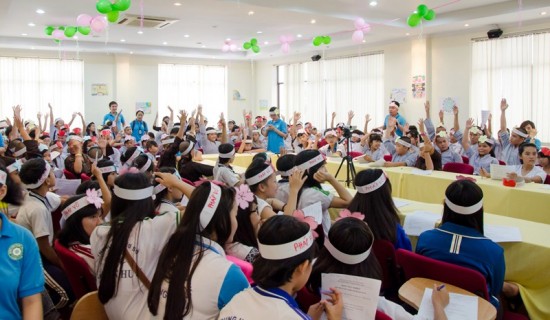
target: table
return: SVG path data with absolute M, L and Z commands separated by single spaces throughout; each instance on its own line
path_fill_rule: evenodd
M 425 289 L 428 288 L 433 289 L 433 285 L 434 283 L 438 285 L 443 284 L 442 282 L 437 282 L 433 280 L 424 278 L 412 278 L 402 285 L 398 292 L 399 298 L 411 306 L 418 310 L 421 304 Z M 495 320 L 497 312 L 495 307 L 491 303 L 476 295 L 458 287 L 445 283 L 444 284 L 449 293 L 454 293 L 477 297 L 478 303 L 478 313 L 477 320 Z
M 484 195 L 484 210 L 494 214 L 543 223 L 550 224 L 550 186 L 531 183 L 516 188 L 504 187 L 500 181 L 484 178 L 477 176 L 463 175 L 474 178 L 483 191 Z M 443 203 L 445 191 L 449 184 L 456 180 L 457 173 L 434 171 L 429 175 L 415 174 L 414 168 L 405 167 L 383 168 L 392 183 L 392 196 L 428 203 Z M 340 162 L 332 159 L 327 159 L 327 169 L 331 174 L 335 174 Z M 347 167 L 343 166 L 337 178 L 341 180 L 345 179 Z M 357 172 L 370 168 L 365 164 L 355 163 Z

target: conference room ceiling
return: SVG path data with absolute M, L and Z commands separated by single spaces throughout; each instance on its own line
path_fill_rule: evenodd
M 0 47 L 22 49 L 113 53 L 244 60 L 253 59 L 264 59 L 284 55 L 281 49 L 280 35 L 288 35 L 293 37 L 288 54 L 309 52 L 315 53 L 336 48 L 356 48 L 362 50 L 375 43 L 404 40 L 408 38 L 446 33 L 464 32 L 470 30 L 488 30 L 500 25 L 506 33 L 506 26 L 526 25 L 550 21 L 550 1 L 546 0 L 448 0 L 427 0 L 423 1 L 403 0 L 377 0 L 377 6 L 371 6 L 372 0 L 203 0 L 133 0 L 130 8 L 120 14 L 119 21 L 127 17 L 140 16 L 142 11 L 145 17 L 157 17 L 177 21 L 161 29 L 141 27 L 139 21 L 132 26 L 111 23 L 106 31 L 98 34 L 78 35 L 78 40 L 73 39 L 63 40 L 59 45 L 43 32 L 46 26 L 67 26 L 76 25 L 76 17 L 80 14 L 98 15 L 94 0 L 1 0 L 0 5 Z M 414 28 L 407 26 L 407 18 L 421 2 L 434 9 L 437 17 Z M 371 27 L 370 32 L 365 33 L 364 42 L 354 43 L 351 38 L 354 31 L 354 20 L 362 17 Z M 258 54 L 242 49 L 243 43 L 255 37 L 261 50 Z M 316 47 L 311 43 L 315 36 L 331 36 L 331 44 Z M 238 49 L 234 52 L 221 52 L 225 39 L 231 39 Z M 43 10 L 44 14 L 37 14 L 37 9 Z

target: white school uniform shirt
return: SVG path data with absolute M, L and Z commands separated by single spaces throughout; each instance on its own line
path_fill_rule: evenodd
M 266 201 L 262 199 L 257 196 L 255 196 L 257 201 L 257 211 L 260 216 L 261 216 L 263 210 L 268 207 L 272 209 L 272 206 Z
M 329 144 L 327 144 L 317 150 L 322 154 L 327 157 L 333 156 L 336 152 L 340 152 L 342 157 L 345 157 L 347 153 L 346 153 L 344 145 L 340 144 L 336 144 L 336 148 L 334 149 L 328 149 L 330 148 Z
M 189 314 L 182 319 L 217 319 L 220 311 L 237 293 L 249 288 L 249 283 L 240 268 L 225 258 L 225 253 L 222 247 L 215 242 L 203 237 L 203 248 L 199 248 L 204 252 L 201 260 L 197 266 L 191 280 L 191 291 L 192 307 Z M 160 297 L 157 316 L 153 319 L 164 319 L 166 304 L 166 295 L 161 293 Z M 164 281 L 162 285 L 161 292 L 168 292 L 169 286 L 168 282 Z M 185 293 L 182 291 L 181 296 Z
M 176 229 L 180 218 L 177 214 L 170 212 L 151 219 L 146 219 L 136 224 L 129 236 L 127 248 L 139 267 L 148 279 L 152 280 L 155 272 L 159 257 L 165 245 Z M 119 276 L 116 295 L 104 305 L 106 313 L 110 319 L 126 319 L 130 320 L 139 319 L 154 319 L 153 315 L 148 311 L 147 298 L 148 291 L 133 272 L 127 261 L 123 259 L 122 271 Z M 97 281 L 98 287 L 103 267 L 104 260 L 100 258 L 100 254 L 106 244 L 107 236 L 110 230 L 110 225 L 100 225 L 94 229 L 90 237 L 90 241 L 95 262 L 95 272 L 98 276 Z M 105 250 L 105 257 L 109 253 Z
M 519 176 L 526 178 L 531 178 L 538 177 L 536 176 L 541 177 L 543 184 L 546 178 L 546 172 L 542 169 L 543 168 L 538 166 L 534 166 L 532 170 L 525 175 L 522 175 L 522 165 L 515 165 L 514 168 L 513 172 L 517 174 Z
M 236 173 L 230 168 L 226 166 L 221 164 L 217 164 L 213 169 L 213 179 L 222 182 L 231 187 L 235 186 L 240 180 L 240 176 Z
M 461 143 L 457 141 L 458 142 L 452 143 L 449 145 L 449 149 L 458 154 L 461 156 L 463 155 L 464 151 L 464 150 Z
M 364 147 L 360 145 L 362 144 L 359 142 L 351 142 L 350 147 L 350 152 L 356 152 L 363 153 Z
M 498 159 L 504 161 L 508 165 L 521 165 L 518 149 L 520 148 L 517 146 L 513 146 L 510 142 L 510 135 L 505 131 L 499 132 L 499 137 L 501 141 L 502 145 L 502 152 Z
M 167 213 L 171 213 L 180 214 L 180 210 L 171 202 L 167 200 L 161 200 L 161 202 L 159 206 L 157 206 L 156 210 L 156 214 L 161 215 Z
M 436 146 L 436 150 L 440 152 L 442 165 L 443 166 L 447 163 L 463 163 L 463 160 L 461 156 L 457 153 L 453 151 L 450 147 L 446 150 L 442 152 Z
M 289 195 L 289 184 L 288 180 L 285 182 L 278 181 L 278 187 L 277 191 L 276 198 L 284 203 L 285 203 L 288 201 Z
M 26 192 L 23 203 L 19 209 L 16 219 L 17 224 L 21 225 L 27 229 L 37 238 L 48 236 L 48 242 L 53 245 L 53 238 L 54 234 L 51 210 L 52 212 L 52 207 L 47 198 L 45 198 L 33 192 Z
M 331 226 L 331 219 L 328 210 L 333 199 L 334 195 L 330 192 L 314 187 L 309 188 L 303 188 L 298 202 L 297 209 L 302 209 L 307 207 L 315 203 L 320 202 L 323 211 L 322 216 L 322 224 L 325 235 L 328 236 L 328 233 Z

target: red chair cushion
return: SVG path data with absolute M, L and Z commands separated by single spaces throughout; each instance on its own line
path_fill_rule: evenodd
M 80 179 L 76 176 L 71 172 L 65 169 L 63 169 L 63 172 L 66 179 L 70 179 L 73 180 Z
M 383 293 L 386 298 L 395 298 L 399 287 L 399 277 L 398 273 L 397 262 L 394 245 L 390 242 L 386 240 L 375 240 L 373 244 L 373 252 L 377 259 L 381 267 L 382 271 L 382 284 L 381 288 Z
M 463 174 L 468 174 L 472 175 L 474 172 L 474 167 L 468 164 L 450 162 L 452 163 L 446 163 L 443 167 L 443 171 L 458 173 Z
M 91 177 L 84 173 L 81 174 L 81 179 L 84 183 L 84 181 L 88 181 L 91 180 Z
M 356 158 L 362 156 L 363 154 L 359 152 L 354 151 L 350 151 L 349 154 L 349 156 L 353 157 L 351 158 Z
M 57 239 L 54 242 L 54 249 L 62 262 L 66 271 L 66 274 L 71 286 L 77 300 L 87 293 L 97 290 L 95 279 L 90 271 L 87 263 L 81 258 L 73 252 L 59 243 Z
M 547 175 L 545 180 L 544 183 L 545 184 L 550 184 L 550 175 Z
M 384 155 L 384 160 L 387 162 L 391 162 L 392 160 L 392 155 Z
M 466 156 L 461 156 L 464 164 L 469 164 L 469 158 Z
M 502 165 L 506 165 L 506 162 L 502 161 L 503 160 L 498 160 L 499 164 Z

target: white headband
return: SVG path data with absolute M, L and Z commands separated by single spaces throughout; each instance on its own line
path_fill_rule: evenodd
M 329 135 L 331 135 L 335 137 L 337 137 L 337 135 L 336 131 L 332 130 L 331 130 L 327 132 L 326 132 L 324 136 L 325 138 Z
M 217 134 L 217 131 L 215 129 L 212 129 L 208 130 L 204 133 L 208 134 L 206 135 L 211 134 Z
M 141 154 L 141 152 L 137 147 L 136 149 L 132 155 L 124 164 L 130 167 L 135 159 Z
M 220 187 L 214 183 L 210 183 L 210 191 L 206 202 L 200 214 L 200 219 L 201 231 L 207 227 L 219 205 L 221 198 L 221 194 L 222 192 Z
M 396 143 L 398 143 L 406 147 L 411 148 L 412 146 L 411 144 L 405 141 L 404 141 L 400 138 L 399 137 L 396 141 Z
M 16 161 L 6 168 L 9 174 L 15 171 L 19 171 L 21 167 L 21 160 L 16 160 Z
M 515 127 L 512 131 L 512 133 L 514 133 L 519 136 L 523 138 L 528 138 L 528 134 L 524 133 L 520 131 L 516 128 Z
M 195 145 L 193 141 L 191 141 L 190 140 L 189 145 L 181 154 L 183 156 L 189 154 L 194 147 L 194 145 Z
M 176 138 L 170 138 L 168 139 L 162 140 L 162 144 L 164 145 L 165 144 L 170 144 L 174 143 L 175 139 Z
M 147 159 L 148 157 L 147 161 L 144 166 L 139 169 L 139 172 L 144 173 L 147 171 L 151 164 L 152 163 L 150 158 L 148 156 Z
M 470 129 L 470 133 L 475 134 L 479 134 L 481 132 L 477 127 L 473 127 Z
M 362 138 L 363 136 L 356 133 L 354 133 L 353 132 L 352 137 L 358 138 Z
M 467 207 L 457 205 L 453 203 L 446 197 L 445 198 L 445 204 L 454 212 L 464 215 L 470 215 L 475 213 L 479 211 L 483 206 L 483 200 L 481 200 L 477 203 L 471 206 Z
M 102 167 L 98 168 L 102 174 L 106 173 L 117 172 L 117 170 L 115 166 L 108 166 L 106 167 Z
M 70 135 L 67 137 L 67 141 L 75 140 L 82 143 L 83 142 L 84 142 L 83 138 L 77 135 Z
M 446 131 L 441 131 L 436 135 L 439 137 L 444 138 L 448 138 L 448 135 Z
M 306 170 L 317 165 L 317 164 L 321 163 L 326 160 L 325 159 L 322 154 L 320 154 L 306 162 L 299 165 L 297 167 L 298 170 Z
M 268 167 L 256 175 L 250 178 L 248 178 L 247 177 L 246 182 L 249 186 L 258 184 L 259 183 L 264 180 L 268 177 L 275 172 L 272 166 L 270 164 Z
M 160 193 L 161 192 L 166 189 L 166 186 L 162 185 L 163 184 L 158 184 L 158 185 L 154 187 L 153 194 L 156 195 Z
M 153 194 L 153 188 L 152 186 L 141 189 L 131 190 L 133 189 L 125 189 L 121 188 L 116 185 L 115 184 L 113 191 L 114 194 L 118 197 L 122 199 L 129 200 L 141 200 L 149 198 L 151 198 Z
M 391 106 L 395 107 L 399 109 L 399 106 L 394 102 L 392 102 L 392 104 L 391 102 L 389 106 Z
M 243 141 L 245 142 L 243 143 L 248 144 L 252 144 L 253 142 L 253 140 L 249 139 Z
M 494 145 L 494 141 L 486 136 L 484 135 L 483 135 L 479 137 L 478 142 L 481 143 L 487 143 L 491 145 Z
M 374 191 L 378 189 L 384 185 L 387 180 L 385 173 L 381 173 L 383 174 L 375 181 L 369 184 L 362 186 L 356 186 L 357 192 L 362 194 L 366 194 Z
M 74 202 L 66 208 L 61 212 L 66 221 L 75 213 L 79 210 L 91 204 L 93 204 L 97 210 L 98 209 L 101 208 L 101 204 L 103 203 L 103 199 L 101 198 L 101 194 L 99 190 L 92 189 L 88 189 L 85 196 Z
M 58 147 L 55 143 L 53 146 L 52 144 L 49 148 L 49 150 L 50 152 L 58 148 Z
M 334 247 L 329 240 L 328 236 L 324 241 L 324 245 L 328 252 L 337 260 L 343 263 L 350 265 L 358 264 L 366 260 L 370 254 L 372 247 L 372 243 L 368 250 L 360 254 L 352 255 L 344 253 Z
M 219 158 L 223 158 L 228 159 L 232 158 L 234 156 L 235 152 L 234 148 L 228 153 L 219 153 Z
M 35 189 L 39 187 L 45 182 L 49 175 L 50 174 L 51 166 L 44 160 L 46 167 L 44 172 L 40 178 L 36 183 L 32 184 L 21 184 L 28 190 L 30 190 Z
M 7 173 L 2 170 L 0 170 L 0 183 L 1 185 L 5 185 L 6 184 L 7 174 Z
M 258 241 L 258 248 L 262 257 L 263 258 L 269 260 L 280 260 L 290 258 L 298 255 L 308 250 L 312 246 L 315 240 L 310 229 L 306 234 L 298 239 L 295 240 L 288 243 L 275 245 L 267 245 L 263 244 Z
M 19 157 L 26 153 L 28 148 L 24 147 L 23 148 L 13 153 L 14 157 Z
M 262 132 L 260 130 L 256 129 L 251 131 L 253 132 L 251 133 L 256 133 L 260 134 Z
M 291 176 L 294 172 L 298 170 L 296 167 L 292 167 L 292 168 L 286 171 L 277 171 L 277 174 L 283 176 Z
M 47 145 L 43 144 L 39 144 L 38 147 L 39 151 L 41 152 L 45 151 L 49 151 L 49 149 Z

